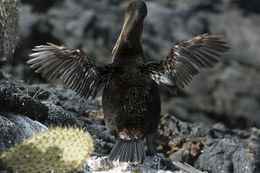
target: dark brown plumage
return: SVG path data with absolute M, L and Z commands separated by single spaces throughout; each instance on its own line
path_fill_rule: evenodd
M 55 78 L 61 78 L 65 83 L 79 94 L 87 99 L 92 99 L 101 88 L 104 87 L 102 100 L 105 122 L 111 134 L 115 136 L 116 143 L 109 156 L 110 160 L 118 160 L 124 162 L 143 162 L 145 158 L 145 153 L 142 139 L 146 138 L 148 146 L 148 150 L 151 154 L 155 154 L 155 150 L 152 140 L 152 136 L 156 132 L 160 117 L 160 100 L 158 88 L 158 84 L 164 84 L 173 89 L 177 86 L 183 87 L 189 83 L 194 75 L 198 73 L 198 67 L 212 67 L 228 48 L 222 37 L 217 35 L 212 35 L 206 34 L 198 36 L 188 41 L 175 43 L 169 52 L 168 56 L 159 62 L 146 63 L 141 42 L 141 37 L 143 29 L 143 21 L 147 13 L 147 8 L 143 1 L 138 0 L 131 3 L 126 10 L 123 28 L 113 50 L 113 63 L 101 67 L 94 64 L 88 56 L 82 50 L 71 50 L 49 43 L 46 45 L 38 46 L 34 49 L 35 53 L 31 54 L 32 59 L 28 61 L 32 68 L 46 77 L 50 79 Z

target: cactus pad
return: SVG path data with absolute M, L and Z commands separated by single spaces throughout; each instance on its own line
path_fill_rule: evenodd
M 88 133 L 78 129 L 72 128 L 55 128 L 51 130 L 40 134 L 36 136 L 29 140 L 26 140 L 22 143 L 4 152 L 0 157 L 1 163 L 5 169 L 14 171 L 18 171 L 20 173 L 37 173 L 35 172 L 48 173 L 52 172 L 59 173 L 65 173 L 79 170 L 84 166 L 86 162 L 86 158 L 90 155 L 93 149 L 93 141 Z

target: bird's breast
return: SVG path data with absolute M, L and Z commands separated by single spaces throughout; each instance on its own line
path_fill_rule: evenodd
M 150 106 L 156 102 L 161 102 L 155 100 L 160 100 L 158 97 L 159 94 L 157 86 L 152 79 L 144 74 L 140 73 L 128 73 L 125 71 L 114 75 L 110 81 L 108 86 L 104 89 L 103 94 L 103 104 L 104 110 L 112 111 L 111 110 L 115 113 L 128 115 L 135 116 L 143 116 L 148 110 Z

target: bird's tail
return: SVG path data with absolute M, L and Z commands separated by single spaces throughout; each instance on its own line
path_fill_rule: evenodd
M 144 161 L 145 157 L 145 151 L 142 139 L 132 140 L 127 140 L 119 139 L 121 140 L 117 140 L 116 143 L 111 151 L 109 155 L 109 159 L 112 161 L 127 162 L 136 162 L 141 163 Z

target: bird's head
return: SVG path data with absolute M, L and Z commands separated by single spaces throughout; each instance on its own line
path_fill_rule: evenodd
M 131 2 L 128 6 L 125 11 L 125 23 L 129 22 L 127 21 L 136 22 L 143 22 L 143 21 L 147 14 L 147 8 L 145 2 L 140 0 L 136 0 L 136 1 Z
M 143 29 L 143 21 L 147 14 L 147 8 L 145 2 L 140 0 L 135 0 L 129 4 L 125 11 L 124 24 L 120 35 L 116 43 L 112 52 L 115 56 L 115 53 L 121 49 L 121 51 L 124 50 L 128 52 L 133 50 L 134 49 L 138 50 L 141 49 L 142 51 L 141 41 L 141 37 Z

